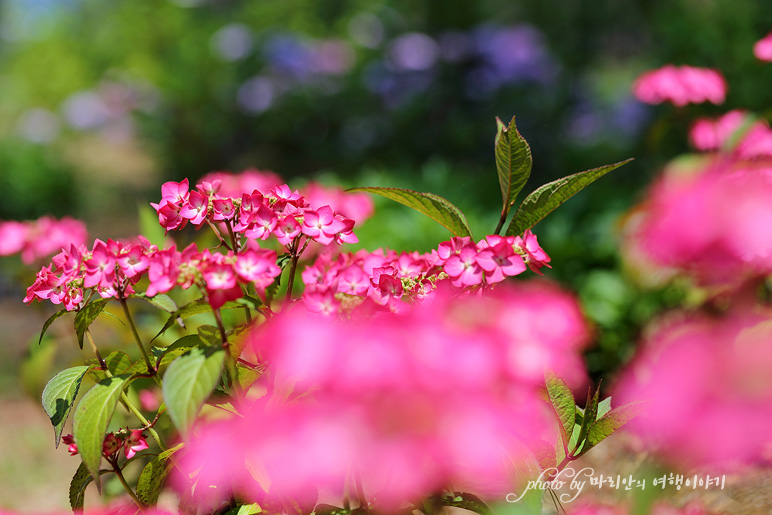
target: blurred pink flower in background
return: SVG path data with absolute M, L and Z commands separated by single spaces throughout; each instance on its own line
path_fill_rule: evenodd
M 346 478 L 360 475 L 368 499 L 377 498 L 378 506 L 392 506 L 438 492 L 452 483 L 454 488 L 469 489 L 484 496 L 512 491 L 512 465 L 531 458 L 529 447 L 555 441 L 556 431 L 550 410 L 540 395 L 546 369 L 557 371 L 575 387 L 585 386 L 586 379 L 579 353 L 589 333 L 573 298 L 555 287 L 541 283 L 498 289 L 489 296 L 452 300 L 438 294 L 432 303 L 416 305 L 403 316 L 386 313 L 369 318 L 353 315 L 349 321 L 313 315 L 300 305 L 254 330 L 251 348 L 269 370 L 268 393 L 240 418 L 199 427 L 183 469 L 190 472 L 200 469 L 199 485 L 230 485 L 251 498 L 261 498 L 265 489 L 273 499 L 305 498 L 319 487 L 340 497 Z M 200 487 L 196 490 L 216 496 L 217 489 Z
M 727 142 L 750 118 L 748 114 L 740 110 L 733 110 L 714 120 L 707 118 L 700 118 L 695 121 L 690 130 L 689 134 L 689 138 L 693 146 L 697 149 L 703 151 L 718 150 L 722 148 Z
M 626 400 L 648 399 L 654 407 L 630 423 L 630 428 L 638 433 L 666 460 L 680 466 L 701 465 L 724 468 L 770 459 L 772 446 L 772 374 L 772 321 L 768 314 L 751 316 L 735 314 L 720 320 L 701 319 L 665 323 L 650 337 L 630 368 L 624 373 L 617 387 L 619 398 Z
M 664 175 L 654 186 L 640 213 L 640 219 L 633 232 L 631 244 L 659 266 L 671 267 L 695 276 L 699 281 L 705 283 L 740 284 L 749 277 L 763 275 L 772 271 L 772 202 L 772 165 L 766 162 L 740 162 L 729 158 L 699 162 L 695 169 L 687 170 L 675 168 Z
M 20 252 L 23 264 L 30 264 L 38 260 L 54 255 L 64 248 L 69 248 L 71 244 L 78 246 L 85 244 L 88 234 L 84 223 L 69 217 L 65 217 L 59 220 L 49 216 L 44 216 L 36 220 L 20 222 L 16 221 L 0 222 L 0 256 L 7 256 Z
M 712 69 L 683 66 L 666 65 L 660 69 L 649 71 L 641 75 L 635 82 L 633 86 L 633 93 L 640 101 L 651 104 L 657 104 L 668 101 L 677 106 L 681 106 L 709 101 L 714 104 L 724 103 L 727 87 L 724 77 L 717 71 Z
M 758 59 L 763 61 L 772 62 L 772 32 L 754 44 L 753 53 Z

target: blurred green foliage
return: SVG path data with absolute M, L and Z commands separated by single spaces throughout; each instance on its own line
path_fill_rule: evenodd
M 404 187 L 441 194 L 463 209 L 478 237 L 494 229 L 499 208 L 493 154 L 494 118 L 517 115 L 518 127 L 534 149 L 534 173 L 523 193 L 558 177 L 633 156 L 636 161 L 596 183 L 537 226 L 540 241 L 553 258 L 552 277 L 577 290 L 598 330 L 600 344 L 588 357 L 593 374 L 603 376 L 626 359 L 644 321 L 678 294 L 643 291 L 620 271 L 616 220 L 638 199 L 663 162 L 687 149 L 685 131 L 692 118 L 742 106 L 763 113 L 772 103 L 772 68 L 754 61 L 751 45 L 772 27 L 772 10 L 758 0 L 590 1 L 545 2 L 538 0 L 442 0 L 289 0 L 281 2 L 233 0 L 3 0 L 0 7 L 0 173 L 0 219 L 70 214 L 115 227 L 120 219 L 136 218 L 135 205 L 157 199 L 162 181 L 197 177 L 216 169 L 271 168 L 291 182 L 297 178 L 356 185 Z M 644 107 L 629 97 L 630 85 L 639 72 L 671 62 L 720 68 L 730 82 L 726 106 Z M 358 231 L 363 246 L 427 250 L 447 236 L 442 228 L 402 207 L 377 199 L 378 216 Z

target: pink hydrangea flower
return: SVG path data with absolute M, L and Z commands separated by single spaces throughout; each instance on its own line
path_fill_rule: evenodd
M 626 400 L 646 399 L 652 407 L 630 424 L 663 459 L 682 465 L 711 465 L 713 470 L 761 461 L 769 447 L 772 430 L 772 413 L 767 409 L 772 403 L 772 377 L 769 373 L 772 362 L 772 341 L 768 337 L 769 316 L 748 316 L 737 313 L 719 321 L 703 319 L 665 323 L 653 334 L 622 378 L 617 388 L 619 398 Z
M 525 379 L 509 367 L 510 356 L 525 344 L 525 338 L 515 340 L 504 326 L 513 299 L 527 296 L 501 287 L 493 297 L 454 302 L 441 295 L 430 305 L 421 305 L 401 315 L 380 314 L 372 318 L 354 317 L 346 321 L 309 314 L 305 309 L 286 310 L 255 330 L 251 350 L 270 368 L 269 393 L 246 409 L 243 417 L 198 427 L 198 437 L 189 443 L 189 452 L 180 466 L 185 474 L 197 470 L 199 485 L 230 485 L 246 499 L 265 498 L 267 488 L 278 499 L 305 498 L 319 487 L 334 495 L 342 495 L 345 478 L 354 470 L 360 476 L 368 499 L 377 496 L 380 510 L 395 509 L 407 500 L 431 494 L 449 486 L 485 496 L 500 496 L 511 489 L 508 463 L 517 463 L 531 455 L 526 450 L 540 442 L 554 442 L 556 435 L 551 411 L 541 397 L 542 382 Z M 564 376 L 581 375 L 581 364 L 572 374 L 562 356 L 579 353 L 549 341 L 535 341 L 546 357 L 540 365 L 553 366 Z M 200 487 L 201 496 L 216 495 L 221 489 Z M 292 402 L 283 402 L 291 391 Z
M 131 459 L 136 453 L 149 448 L 149 446 L 143 434 L 143 430 L 137 429 L 139 430 L 132 430 L 125 440 L 124 445 L 124 454 L 127 459 Z
M 767 36 L 756 42 L 753 48 L 753 52 L 756 58 L 763 61 L 772 62 L 772 31 Z
M 724 102 L 727 88 L 724 78 L 717 70 L 684 66 L 667 65 L 662 68 L 644 73 L 634 82 L 633 93 L 640 101 L 651 104 L 657 104 L 668 101 L 677 106 L 682 106 L 693 103 L 702 103 L 708 101 L 714 104 L 720 104 Z
M 744 111 L 738 110 L 733 110 L 714 120 L 706 118 L 700 118 L 695 121 L 689 132 L 689 137 L 692 144 L 696 149 L 703 151 L 719 150 L 723 147 L 733 134 L 745 124 L 748 119 L 748 115 Z

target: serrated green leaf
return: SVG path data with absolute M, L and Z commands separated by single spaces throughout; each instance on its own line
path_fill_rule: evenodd
M 529 145 L 516 128 L 514 115 L 508 126 L 503 123 L 500 119 L 496 117 L 497 127 L 497 134 L 495 142 L 495 157 L 498 176 L 502 194 L 503 205 L 502 214 L 505 218 L 509 210 L 513 206 L 518 195 L 530 176 L 532 167 L 532 158 Z
M 107 305 L 108 299 L 98 299 L 86 305 L 79 311 L 77 313 L 74 320 L 74 325 L 78 341 L 79 347 L 83 349 L 83 339 L 86 331 Z
M 155 347 L 151 348 L 151 352 L 156 358 L 156 367 L 159 367 L 164 357 L 173 352 L 178 350 L 182 350 L 186 351 L 195 347 L 200 347 L 204 344 L 198 334 L 193 335 L 187 335 L 180 338 L 168 346 L 166 347 Z
M 93 478 L 85 464 L 81 462 L 70 483 L 69 490 L 69 498 L 70 506 L 73 511 L 84 509 L 85 493 L 86 487 L 90 484 Z
M 519 206 L 506 232 L 509 236 L 522 234 L 525 230 L 531 228 L 571 197 L 599 178 L 633 160 L 629 159 L 624 161 L 571 175 L 543 185 L 527 196 Z
M 92 387 L 83 397 L 75 410 L 73 418 L 73 432 L 80 456 L 93 476 L 97 476 L 102 456 L 102 445 L 108 425 L 123 390 L 131 381 L 131 376 L 123 375 L 106 379 Z M 97 488 L 101 492 L 100 480 L 96 480 Z
M 222 370 L 225 354 L 223 348 L 195 348 L 185 353 L 170 364 L 164 376 L 163 385 L 163 395 L 170 417 L 181 433 L 186 434 L 193 422 L 200 408 L 217 384 Z
M 595 421 L 589 428 L 587 434 L 587 442 L 582 451 L 583 454 L 622 427 L 628 422 L 641 413 L 647 406 L 646 401 L 635 401 L 616 408 L 612 409 L 602 417 Z
M 457 207 L 447 200 L 437 195 L 410 190 L 397 188 L 371 187 L 359 187 L 346 190 L 351 192 L 360 191 L 376 194 L 410 207 L 432 218 L 446 228 L 455 236 L 472 236 L 466 217 Z
M 556 413 L 561 426 L 561 437 L 567 446 L 571 436 L 576 417 L 575 410 L 575 400 L 571 391 L 564 381 L 556 374 L 552 372 L 548 372 L 546 376 L 546 384 L 550 402 Z
M 173 464 L 169 460 L 175 453 L 184 447 L 185 443 L 181 443 L 176 446 L 162 452 L 145 465 L 137 481 L 136 493 L 138 498 L 148 506 L 152 506 L 156 504 L 164 481 L 171 469 Z
M 86 366 L 78 366 L 63 370 L 57 374 L 49 381 L 44 389 L 42 396 L 42 404 L 54 427 L 55 437 L 55 445 L 58 449 L 63 428 L 79 389 L 83 377 L 90 367 Z
M 44 336 L 47 331 L 52 323 L 57 319 L 68 312 L 66 310 L 62 310 L 54 313 L 45 321 L 43 326 L 41 332 L 38 343 L 39 344 L 41 343 Z

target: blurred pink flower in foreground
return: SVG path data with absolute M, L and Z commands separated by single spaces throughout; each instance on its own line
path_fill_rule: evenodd
M 759 59 L 763 61 L 772 62 L 772 32 L 754 44 L 753 51 L 755 56 Z
M 417 305 L 403 317 L 386 313 L 365 320 L 361 315 L 342 321 L 308 313 L 301 305 L 272 319 L 253 333 L 253 350 L 269 369 L 268 393 L 242 417 L 199 427 L 183 469 L 189 473 L 200 469 L 197 491 L 213 496 L 218 490 L 203 485 L 229 485 L 250 498 L 263 499 L 265 489 L 274 500 L 315 498 L 317 487 L 340 497 L 346 482 L 360 474 L 367 498 L 390 508 L 450 486 L 486 495 L 512 491 L 512 464 L 528 459 L 528 447 L 554 441 L 556 434 L 551 412 L 540 395 L 545 369 L 555 370 L 577 387 L 586 382 L 579 353 L 588 333 L 574 302 L 564 293 L 550 286 L 529 285 L 522 288 L 501 288 L 488 297 L 452 301 L 439 294 L 431 305 Z
M 660 452 L 663 458 L 681 466 L 706 465 L 723 468 L 769 459 L 772 442 L 772 377 L 772 320 L 766 316 L 732 316 L 720 321 L 704 319 L 666 324 L 657 330 L 617 385 L 618 395 L 626 401 L 637 399 L 649 399 L 653 407 L 631 423 L 630 428 L 643 436 L 645 440 Z
M 666 65 L 660 69 L 649 71 L 641 75 L 635 82 L 633 86 L 633 93 L 640 101 L 651 104 L 658 104 L 668 100 L 678 107 L 693 103 L 701 103 L 709 101 L 716 105 L 724 102 L 727 88 L 724 78 L 718 71 L 712 69 L 683 66 Z
M 36 220 L 20 222 L 14 221 L 0 222 L 0 256 L 6 256 L 21 252 L 22 263 L 30 264 L 40 259 L 48 257 L 73 244 L 77 247 L 85 243 L 88 236 L 86 228 L 83 222 L 67 217 L 58 220 L 49 216 L 44 216 Z

